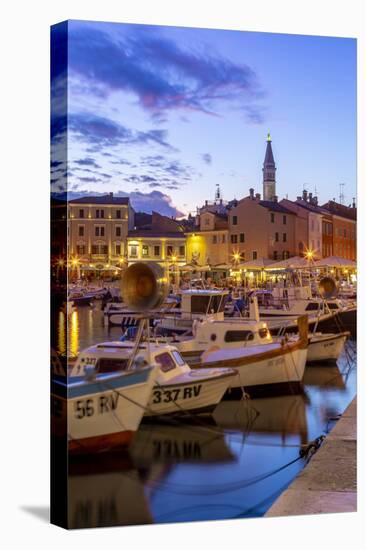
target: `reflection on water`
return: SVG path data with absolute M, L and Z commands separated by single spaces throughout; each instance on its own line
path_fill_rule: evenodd
M 337 417 L 346 407 L 356 393 L 356 367 L 344 354 L 335 366 L 320 365 L 306 367 L 304 379 L 304 393 L 238 401 L 224 401 L 218 405 L 212 417 L 192 417 L 189 424 L 170 419 L 162 423 L 142 423 L 128 454 L 103 454 L 70 464 L 69 487 L 69 518 L 71 527 L 86 527 L 218 519 L 262 516 L 303 467 L 305 462 L 298 454 L 302 446 L 332 428 Z M 67 349 L 74 353 L 92 343 L 119 338 L 121 331 L 118 327 L 108 328 L 104 326 L 99 303 L 94 308 L 82 307 L 69 316 L 66 329 L 67 316 L 60 313 L 57 336 L 59 352 Z
M 57 351 L 58 351 L 60 355 L 64 355 L 66 351 L 66 340 L 67 324 L 67 320 L 64 311 L 60 310 L 59 313 L 58 321 L 57 340 Z
M 77 309 L 71 313 L 70 326 L 70 354 L 71 356 L 75 356 L 78 354 L 79 350 L 79 322 L 78 311 Z

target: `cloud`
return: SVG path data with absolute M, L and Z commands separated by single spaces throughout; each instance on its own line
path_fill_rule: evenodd
M 94 146 L 88 151 L 95 152 L 104 147 L 114 147 L 123 144 L 156 144 L 170 151 L 177 151 L 166 141 L 167 131 L 162 129 L 152 129 L 148 131 L 138 131 L 130 129 L 108 118 L 85 112 L 79 113 L 70 113 L 68 117 L 56 115 L 52 117 L 51 124 L 51 138 L 54 143 L 65 138 L 67 130 L 76 140 Z
M 163 37 L 152 27 L 130 27 L 126 33 L 126 26 L 121 26 L 118 34 L 115 27 L 112 35 L 97 28 L 95 24 L 79 25 L 69 29 L 69 63 L 70 75 L 75 77 L 78 82 L 83 82 L 82 95 L 107 96 L 112 92 L 121 91 L 134 95 L 142 108 L 147 111 L 158 121 L 164 118 L 163 113 L 175 109 L 198 111 L 213 115 L 220 111 L 219 103 L 225 102 L 243 106 L 261 98 L 263 93 L 254 70 L 246 64 L 237 64 L 224 57 L 203 51 L 196 51 L 181 47 L 173 41 Z
M 202 153 L 202 158 L 205 163 L 209 165 L 212 163 L 212 158 L 211 154 L 207 153 L 203 154 Z
M 184 216 L 184 213 L 175 207 L 170 196 L 161 192 L 156 190 L 146 193 L 141 192 L 136 190 L 130 193 L 120 190 L 114 194 L 114 196 L 129 197 L 134 210 L 148 213 L 152 213 L 154 211 L 167 216 L 177 218 Z M 85 196 L 97 196 L 104 195 L 107 193 L 96 192 L 85 190 L 77 190 L 79 186 L 75 183 L 72 187 L 73 190 L 68 192 L 68 199 L 70 200 Z M 64 197 L 64 193 L 54 193 L 54 196 L 61 198 Z M 62 188 L 57 191 L 66 191 Z
M 81 182 L 86 183 L 95 183 L 102 182 L 103 180 L 99 178 L 97 178 L 93 176 L 94 177 L 80 177 L 78 178 Z
M 73 162 L 78 165 L 81 166 L 91 166 L 98 169 L 101 168 L 100 165 L 98 165 L 94 159 L 90 157 L 87 157 L 87 158 L 75 160 Z

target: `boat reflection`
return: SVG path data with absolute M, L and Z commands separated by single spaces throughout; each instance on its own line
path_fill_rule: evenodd
M 303 382 L 305 386 L 312 386 L 321 387 L 324 391 L 337 389 L 341 390 L 345 390 L 346 386 L 344 376 L 337 365 L 330 366 L 322 365 L 311 365 L 306 368 L 304 375 Z
M 308 441 L 308 432 L 306 412 L 307 398 L 304 394 L 296 395 L 290 395 L 235 401 L 222 401 L 216 408 L 213 414 L 214 419 L 218 426 L 226 430 L 232 430 L 239 431 L 247 435 L 259 433 L 264 434 L 278 434 L 281 438 L 282 443 L 285 444 L 287 437 L 298 435 L 302 444 Z
M 154 464 L 195 463 L 199 462 L 206 463 L 219 462 L 223 463 L 234 460 L 234 456 L 226 443 L 223 431 L 215 426 L 204 425 L 186 424 L 176 422 L 171 425 L 159 424 L 141 424 L 130 447 L 129 452 L 135 467 L 142 468 L 150 467 Z
M 127 525 L 148 524 L 153 522 L 148 503 L 145 496 L 143 484 L 139 472 L 134 468 L 126 455 L 114 453 L 103 453 L 99 455 L 89 456 L 87 460 L 70 462 L 68 483 L 69 527 L 73 529 L 78 528 L 86 528 L 103 527 L 119 525 Z

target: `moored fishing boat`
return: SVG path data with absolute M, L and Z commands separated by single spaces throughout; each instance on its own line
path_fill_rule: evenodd
M 331 333 L 324 333 L 317 332 L 309 334 L 308 343 L 308 348 L 307 363 L 313 363 L 335 361 L 339 358 L 344 348 L 345 343 L 350 334 L 349 332 Z
M 298 319 L 299 335 L 295 341 L 287 341 L 284 337 L 280 342 L 230 349 L 222 349 L 214 351 L 208 351 L 201 356 L 200 368 L 216 368 L 225 366 L 235 368 L 238 374 L 230 384 L 230 391 L 244 388 L 247 393 L 252 393 L 268 387 L 279 389 L 300 386 L 304 373 L 307 355 L 308 339 L 308 329 L 307 316 Z
M 114 447 L 121 447 L 128 446 L 138 428 L 146 408 L 157 374 L 157 367 L 147 366 L 133 370 L 113 372 L 97 372 L 92 358 L 84 358 L 84 367 L 78 376 L 64 377 L 53 376 L 51 393 L 52 403 L 53 425 L 56 431 L 55 435 L 65 436 L 64 430 L 67 429 L 69 453 L 80 453 L 109 450 Z
M 132 366 L 132 370 L 138 366 L 145 364 L 156 364 L 159 368 L 155 384 L 144 414 L 150 416 L 169 414 L 178 414 L 210 412 L 218 404 L 229 387 L 236 374 L 235 370 L 222 366 L 216 369 L 206 369 L 192 370 L 183 359 L 175 347 L 167 344 L 155 344 L 126 342 L 117 341 L 97 344 L 82 351 L 70 371 L 69 376 L 73 378 L 84 374 L 88 364 L 92 363 L 97 373 L 123 372 Z

